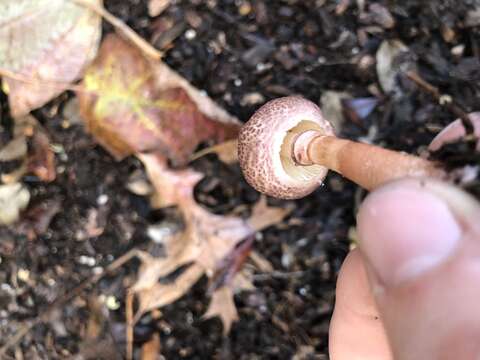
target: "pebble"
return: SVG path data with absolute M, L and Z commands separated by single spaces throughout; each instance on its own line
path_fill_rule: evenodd
M 195 30 L 193 29 L 188 29 L 185 33 L 185 37 L 187 40 L 191 40 L 195 39 L 196 35 L 197 35 Z
M 260 104 L 265 102 L 265 98 L 261 93 L 255 92 L 251 92 L 253 93 L 248 93 L 244 95 L 240 101 L 241 106 L 248 106 Z

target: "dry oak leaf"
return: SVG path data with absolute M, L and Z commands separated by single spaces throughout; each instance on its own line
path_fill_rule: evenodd
M 147 59 L 139 50 L 116 35 L 112 34 L 107 37 L 102 44 L 97 58 L 87 70 L 83 81 L 84 91 L 78 93 L 81 113 L 86 123 L 87 128 L 106 149 L 118 160 L 135 153 L 154 153 L 168 158 L 176 165 L 185 165 L 193 152 L 200 143 L 208 141 L 219 142 L 236 137 L 238 130 L 236 120 L 216 105 L 206 96 L 202 94 L 164 64 Z
M 142 154 L 138 156 L 145 166 L 149 177 L 160 198 L 169 206 L 176 205 L 181 213 L 185 223 L 185 230 L 166 238 L 163 243 L 165 250 L 166 256 L 161 258 L 155 258 L 146 253 L 141 253 L 142 264 L 137 281 L 131 290 L 138 295 L 139 307 L 137 314 L 137 318 L 146 312 L 173 302 L 182 296 L 205 274 L 209 277 L 213 276 L 218 266 L 226 256 L 230 254 L 240 241 L 260 230 L 279 222 L 290 212 L 290 208 L 281 209 L 267 206 L 266 201 L 262 200 L 256 205 L 250 218 L 244 219 L 233 216 L 224 216 L 213 214 L 196 203 L 193 194 L 193 186 L 202 179 L 202 175 L 190 169 L 177 171 L 169 169 L 161 158 L 152 154 Z M 170 275 L 182 266 L 187 267 L 172 283 L 159 283 L 160 279 Z M 236 283 L 249 284 L 244 279 Z M 237 277 L 243 275 L 239 273 Z
M 101 19 L 98 15 L 87 9 L 68 0 L 1 0 L 0 5 L 0 68 L 29 80 L 28 82 L 4 77 L 4 89 L 8 92 L 11 111 L 14 117 L 22 116 L 43 105 L 64 91 L 70 83 L 80 78 L 85 67 L 95 56 L 97 51 L 101 33 Z M 101 0 L 88 0 L 96 4 L 102 4 Z
M 237 310 L 235 304 L 233 300 L 233 292 L 231 288 L 225 286 L 218 289 L 212 294 L 212 298 L 206 313 L 204 315 L 205 318 L 210 318 L 215 316 L 219 316 L 222 322 L 223 326 L 223 331 L 224 335 L 228 334 L 230 330 L 233 323 L 238 320 L 238 315 Z

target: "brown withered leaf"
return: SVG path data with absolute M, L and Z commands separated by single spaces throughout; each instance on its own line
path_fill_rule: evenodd
M 218 263 L 214 274 L 210 278 L 209 293 L 213 293 L 222 287 L 233 285 L 233 280 L 239 272 L 249 256 L 255 239 L 254 235 L 250 235 L 237 246 Z
M 78 93 L 81 112 L 88 129 L 96 138 L 98 142 L 112 153 L 118 160 L 135 153 L 153 153 L 167 157 L 176 165 L 183 165 L 187 163 L 192 153 L 199 144 L 207 141 L 220 142 L 236 137 L 238 126 L 230 116 L 178 75 L 169 69 L 167 65 L 145 58 L 139 50 L 115 35 L 108 35 L 100 49 L 98 57 L 86 71 L 83 83 L 85 90 Z
M 54 217 L 61 209 L 61 201 L 58 199 L 48 199 L 28 209 L 22 216 L 22 218 L 16 229 L 20 233 L 25 235 L 30 240 L 34 240 L 37 236 L 42 235 L 47 231 L 51 222 Z
M 148 8 L 149 16 L 154 17 L 155 17 L 161 14 L 170 4 L 170 0 L 149 0 L 148 4 Z
M 46 131 L 34 117 L 30 115 L 28 115 L 14 119 L 14 136 L 13 140 L 0 150 L 0 161 L 23 160 L 19 167 L 9 174 L 1 174 L 1 180 L 5 183 L 13 183 L 19 181 L 21 177 L 27 173 L 31 173 L 38 177 L 41 181 L 50 182 L 56 179 L 55 156 L 50 146 L 50 142 L 49 137 Z
M 94 57 L 98 48 L 101 32 L 101 20 L 99 16 L 87 9 L 68 0 L 2 0 L 0 4 L 0 68 L 20 76 L 30 81 L 21 81 L 6 77 L 4 79 L 4 89 L 8 92 L 11 111 L 14 117 L 23 116 L 32 110 L 41 106 L 65 90 L 72 81 L 78 80 L 84 68 Z M 101 4 L 101 0 L 88 0 L 96 4 Z
M 27 159 L 27 171 L 32 173 L 40 179 L 41 181 L 48 182 L 54 181 L 56 177 L 55 156 L 50 146 L 50 140 L 45 130 L 39 125 L 37 125 L 33 134 L 30 140 L 30 147 Z
M 228 334 L 230 330 L 233 323 L 238 320 L 238 315 L 237 310 L 235 304 L 233 300 L 233 292 L 231 288 L 225 286 L 216 290 L 212 295 L 211 301 L 209 307 L 207 311 L 204 315 L 205 318 L 209 318 L 219 316 L 222 321 L 223 325 L 223 331 L 224 335 Z
M 142 264 L 137 281 L 132 290 L 137 294 L 139 301 L 139 307 L 137 317 L 148 311 L 168 304 L 180 297 L 205 274 L 209 277 L 213 276 L 218 267 L 232 252 L 239 242 L 253 234 L 257 231 L 279 222 L 292 210 L 288 207 L 283 209 L 268 206 L 264 198 L 255 206 L 251 218 L 245 219 L 233 216 L 224 216 L 212 214 L 195 202 L 193 194 L 193 186 L 202 179 L 202 175 L 190 169 L 180 170 L 172 170 L 167 167 L 165 160 L 152 154 L 142 154 L 138 156 L 145 166 L 149 177 L 157 193 L 157 197 L 162 200 L 164 205 L 176 205 L 181 213 L 185 223 L 185 230 L 168 237 L 163 240 L 166 256 L 161 258 L 156 258 L 146 253 L 141 253 Z M 158 283 L 160 279 L 169 275 L 183 266 L 187 268 L 171 283 Z M 240 277 L 238 282 L 229 282 L 234 287 L 239 284 L 248 288 L 249 282 Z M 223 314 L 226 318 L 231 315 Z M 236 277 L 242 276 L 239 272 Z M 225 310 L 229 309 L 228 305 Z

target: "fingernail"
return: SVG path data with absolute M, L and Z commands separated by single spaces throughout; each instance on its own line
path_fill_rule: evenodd
M 399 183 L 379 190 L 369 195 L 360 210 L 357 218 L 360 241 L 360 247 L 373 271 L 384 287 L 393 286 L 424 274 L 442 263 L 455 251 L 461 238 L 461 228 L 445 202 L 421 188 Z

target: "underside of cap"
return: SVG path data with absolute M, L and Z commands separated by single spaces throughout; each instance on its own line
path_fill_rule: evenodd
M 262 106 L 242 128 L 239 135 L 238 154 L 241 168 L 248 183 L 260 192 L 274 197 L 286 199 L 296 199 L 306 196 L 316 189 L 322 182 L 328 170 L 322 166 L 316 165 L 300 166 L 293 160 L 292 153 L 293 144 L 297 136 L 308 130 L 314 130 L 325 135 L 333 135 L 333 129 L 329 122 L 323 118 L 320 108 L 312 102 L 301 97 L 293 96 L 273 100 Z

